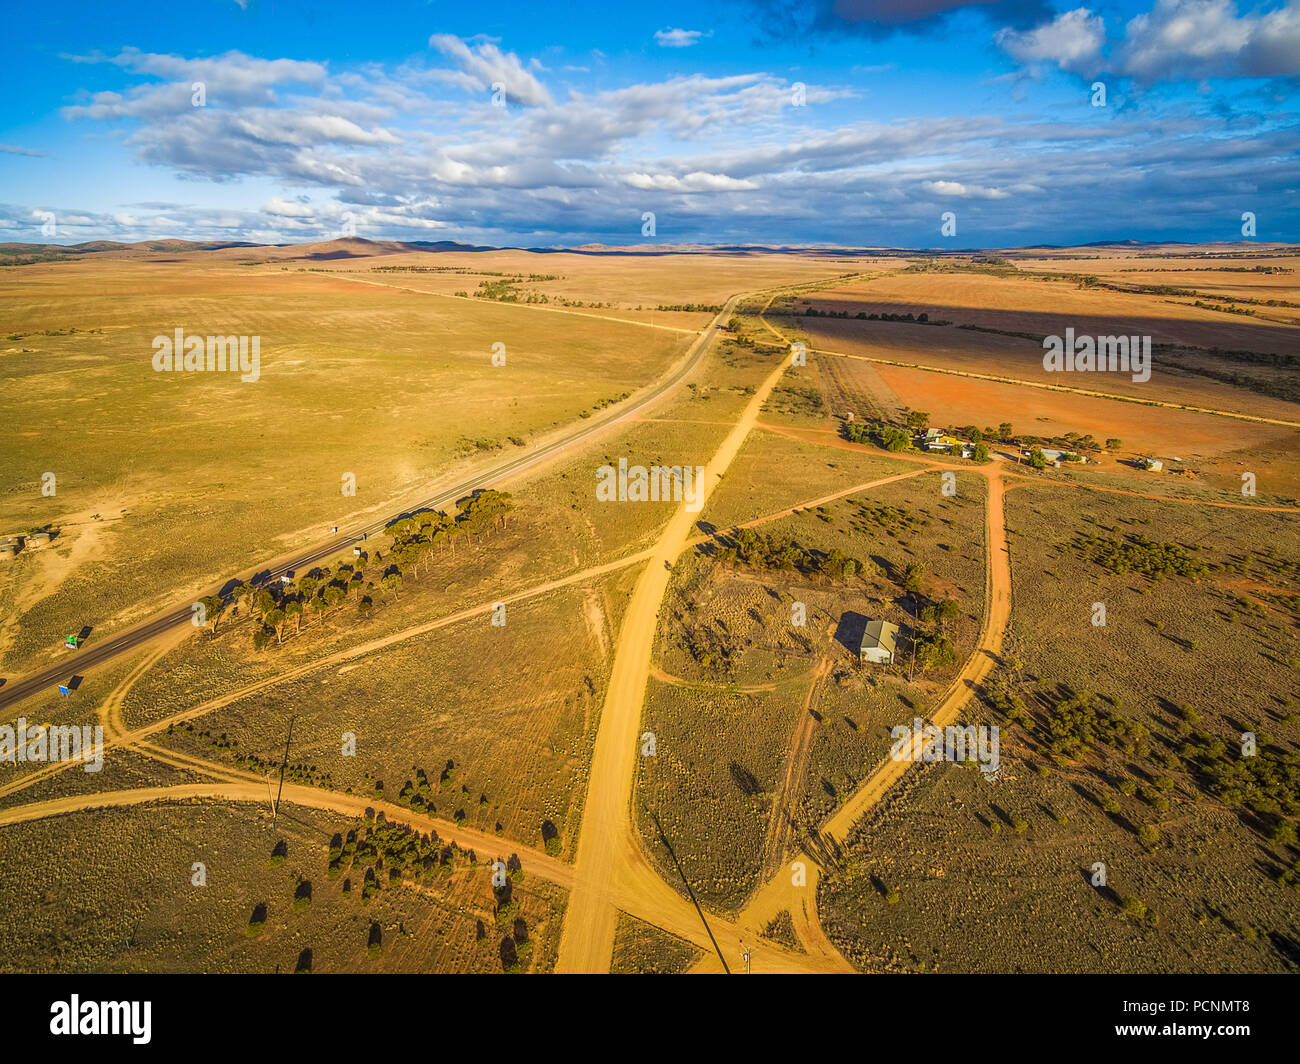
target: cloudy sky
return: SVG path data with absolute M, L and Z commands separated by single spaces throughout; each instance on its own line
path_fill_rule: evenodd
M 1259 240 L 1300 241 L 1300 0 L 1268 0 L 1252 8 L 1227 0 L 1133 0 L 1078 7 L 1041 0 L 665 0 L 655 5 L 421 2 L 397 0 L 352 5 L 244 0 L 93 5 L 47 0 L 9 9 L 7 60 L 0 73 L 0 240 L 68 243 L 169 237 L 287 243 L 340 236 L 534 246 L 695 242 L 987 247 L 1114 240 L 1240 240 L 1243 212 L 1254 213 Z M 943 212 L 956 214 L 956 236 L 941 234 Z M 655 214 L 655 236 L 642 235 L 645 212 Z

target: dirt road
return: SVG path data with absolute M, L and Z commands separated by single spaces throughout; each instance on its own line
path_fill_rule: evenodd
M 617 913 L 614 898 L 620 871 L 642 862 L 631 819 L 630 799 L 633 789 L 638 734 L 661 607 L 674 563 L 687 544 L 699 515 L 682 504 L 675 512 L 654 547 L 622 621 L 593 757 L 575 867 L 575 887 L 567 908 L 557 967 L 560 972 L 608 972 L 613 952 Z M 748 402 L 741 416 L 706 467 L 699 490 L 701 510 L 757 421 L 761 408 L 784 373 L 789 359 L 783 358 Z M 646 865 L 649 877 L 658 882 L 658 875 Z
M 438 837 L 475 852 L 480 861 L 518 855 L 525 871 L 564 887 L 572 886 L 573 867 L 544 853 L 447 821 L 423 816 L 391 803 L 285 782 L 280 797 L 281 802 L 340 814 L 349 817 L 363 816 L 367 807 L 383 813 L 390 822 L 401 824 L 423 833 L 436 832 Z M 140 788 L 71 796 L 0 810 L 0 827 L 84 811 L 168 801 L 209 800 L 227 802 L 251 802 L 268 806 L 270 799 L 266 781 L 231 781 L 212 783 Z
M 1010 614 L 1011 602 L 1010 562 L 1004 512 L 1005 481 L 998 473 L 986 473 L 988 488 L 986 507 L 986 599 L 982 629 L 976 648 L 930 717 L 935 726 L 943 727 L 954 722 L 976 687 L 996 665 Z M 910 768 L 914 762 L 890 759 L 882 763 L 824 825 L 822 833 L 839 843 L 844 840 L 853 826 Z

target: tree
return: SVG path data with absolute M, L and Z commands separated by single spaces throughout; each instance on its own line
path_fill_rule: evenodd
M 1111 450 L 1111 451 L 1119 449 L 1122 445 L 1121 439 L 1112 437 L 1113 438 L 1107 438 L 1105 446 L 1107 450 Z
M 286 619 L 286 615 L 283 609 L 276 607 L 267 612 L 264 617 L 264 623 L 273 629 L 275 633 L 277 644 L 281 642 L 283 627 Z
M 260 933 L 265 925 L 267 917 L 267 905 L 264 903 L 259 903 L 254 907 L 244 933 L 249 937 L 254 937 Z
M 202 608 L 204 619 L 203 628 L 211 624 L 212 634 L 216 636 L 218 624 L 221 613 L 225 606 L 224 600 L 219 596 L 205 596 L 199 600 L 199 604 Z
M 449 551 L 454 554 L 454 536 L 457 532 L 455 517 L 442 512 L 438 512 L 436 519 L 430 526 L 428 534 L 431 543 L 441 540 L 447 543 Z
M 396 599 L 398 598 L 402 581 L 402 577 L 400 571 L 394 571 L 387 574 L 382 578 L 380 586 L 385 591 L 391 594 Z
M 987 462 L 990 457 L 990 453 L 986 444 L 982 442 L 976 444 L 973 454 L 974 460 L 981 462 Z
M 897 452 L 910 449 L 911 443 L 909 436 L 904 430 L 890 427 L 882 430 L 879 437 L 880 446 L 891 452 Z
M 1036 469 L 1042 469 L 1046 467 L 1047 463 L 1047 459 L 1040 449 L 1035 448 L 1030 454 L 1028 460 L 1030 466 Z
M 906 417 L 906 422 L 907 428 L 919 432 L 923 432 L 928 428 L 930 416 L 929 413 L 915 410 L 908 410 Z
M 267 614 L 276 608 L 276 601 L 269 591 L 262 589 L 257 592 L 254 602 L 254 609 L 264 621 Z
M 311 907 L 312 898 L 311 881 L 301 878 L 296 888 L 291 906 L 292 911 L 301 912 Z
M 1004 422 L 999 424 L 997 432 L 999 440 L 1006 442 L 1010 442 L 1013 438 L 1011 423 Z
M 303 610 L 301 601 L 297 600 L 293 600 L 286 603 L 283 609 L 286 618 L 293 620 L 295 634 L 300 633 Z
M 505 514 L 514 507 L 508 494 L 488 489 L 478 491 L 458 502 L 457 523 L 465 534 L 470 536 L 483 533 L 495 528 L 499 520 L 504 528 Z
M 915 562 L 908 565 L 905 571 L 903 583 L 904 590 L 914 593 L 919 592 L 922 581 L 927 568 L 925 562 Z
M 242 582 L 235 585 L 231 590 L 230 594 L 232 602 L 238 603 L 243 609 L 245 613 L 251 613 L 257 589 L 251 584 Z
M 920 614 L 922 620 L 937 623 L 940 627 L 956 618 L 959 614 L 960 610 L 956 602 L 951 599 L 945 599 L 935 604 L 925 607 Z

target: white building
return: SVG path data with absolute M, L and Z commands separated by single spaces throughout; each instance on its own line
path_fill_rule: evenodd
M 899 626 L 882 620 L 875 620 L 868 623 L 864 631 L 860 652 L 860 660 L 875 664 L 893 664 L 896 649 Z

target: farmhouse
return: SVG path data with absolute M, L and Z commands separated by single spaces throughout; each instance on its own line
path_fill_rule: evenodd
M 864 631 L 860 651 L 860 660 L 875 664 L 893 664 L 899 630 L 897 625 L 881 620 L 874 620 L 867 624 Z
M 951 452 L 953 448 L 962 448 L 967 445 L 961 440 L 953 436 L 942 433 L 932 437 L 927 433 L 924 442 L 925 449 L 931 451 Z

